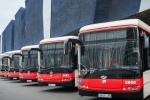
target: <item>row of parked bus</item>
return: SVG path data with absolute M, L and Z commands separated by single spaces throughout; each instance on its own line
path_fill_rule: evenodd
M 88 25 L 81 28 L 78 36 L 67 36 L 52 38 L 41 40 L 39 44 L 35 45 L 25 46 L 20 49 L 22 50 L 11 51 L 1 54 L 2 66 L 1 64 L 0 76 L 7 77 L 10 79 L 20 79 L 20 81 L 36 81 L 40 84 L 48 84 L 48 86 L 59 86 L 78 87 L 79 95 L 84 96 L 95 96 L 101 98 L 112 98 L 116 97 L 127 98 L 134 98 L 134 100 L 142 100 L 150 95 L 150 48 L 149 43 L 150 31 L 150 27 L 146 24 L 140 20 L 136 19 L 128 19 L 126 20 L 122 20 L 110 22 Z

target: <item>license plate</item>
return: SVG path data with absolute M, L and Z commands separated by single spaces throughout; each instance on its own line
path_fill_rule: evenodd
M 18 78 L 13 78 L 15 80 Z
M 27 80 L 27 82 L 32 82 L 32 80 Z
M 48 84 L 48 86 L 53 87 L 57 86 L 55 85 L 57 84 Z
M 98 96 L 100 98 L 112 98 L 112 94 L 103 94 L 99 93 Z

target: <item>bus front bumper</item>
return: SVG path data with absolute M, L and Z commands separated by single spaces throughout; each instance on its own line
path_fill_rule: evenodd
M 19 78 L 19 72 L 9 72 L 8 77 L 11 78 Z
M 49 84 L 54 84 L 55 86 L 59 86 L 70 87 L 74 87 L 75 85 L 75 81 L 73 80 L 69 81 L 59 82 L 50 82 L 47 84 L 51 85 Z
M 82 96 L 92 96 L 102 98 L 108 98 L 106 97 L 99 97 L 99 94 L 105 94 L 103 95 L 107 94 L 105 95 L 111 95 L 110 98 L 123 98 L 128 99 L 135 100 L 135 98 L 140 98 L 142 89 L 141 91 L 131 92 L 109 92 L 99 91 L 87 90 L 79 89 L 79 95 Z
M 37 73 L 36 72 L 32 73 L 33 72 L 29 73 L 20 73 L 19 78 L 25 80 L 32 80 L 36 81 L 37 79 Z

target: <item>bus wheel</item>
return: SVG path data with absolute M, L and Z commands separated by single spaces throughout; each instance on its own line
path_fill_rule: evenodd
M 26 82 L 26 80 L 22 79 L 19 80 L 22 82 Z

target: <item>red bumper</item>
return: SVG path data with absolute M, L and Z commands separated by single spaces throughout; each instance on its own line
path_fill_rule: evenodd
M 4 71 L 3 74 L 4 77 L 8 77 L 8 71 Z
M 85 79 L 79 78 L 78 81 L 78 88 L 82 90 L 96 91 L 100 91 L 113 92 L 125 92 L 136 91 L 141 90 L 143 83 L 143 78 L 135 79 Z
M 19 72 L 9 72 L 8 75 L 8 77 L 13 78 L 19 78 Z
M 0 76 L 4 76 L 3 72 L 4 73 L 5 72 L 1 71 L 0 72 Z
M 20 73 L 19 76 L 20 79 L 31 80 L 36 80 L 37 78 L 37 72 L 29 72 L 25 73 Z
M 64 82 L 69 82 L 74 80 L 74 73 L 66 74 L 61 74 L 57 73 L 59 74 L 38 74 L 38 81 L 42 83 L 64 83 L 62 82 L 66 83 Z

